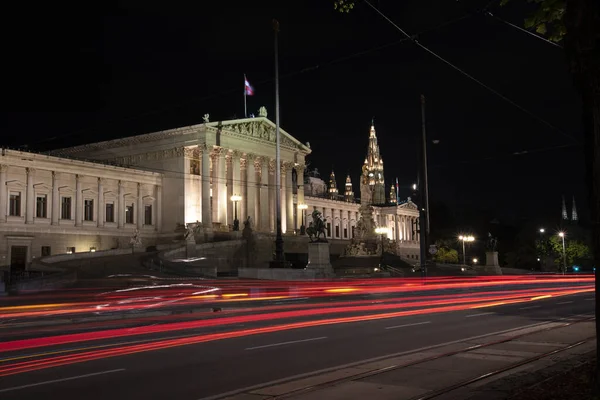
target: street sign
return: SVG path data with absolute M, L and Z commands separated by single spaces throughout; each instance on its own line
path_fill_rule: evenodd
M 435 245 L 430 245 L 429 249 L 429 253 L 432 255 L 435 255 L 438 251 L 437 246 Z

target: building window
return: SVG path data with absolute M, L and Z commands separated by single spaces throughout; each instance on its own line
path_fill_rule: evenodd
M 61 202 L 61 219 L 67 220 L 71 220 L 71 197 L 62 197 Z
M 20 192 L 13 192 L 9 194 L 11 195 L 10 196 L 9 215 L 12 216 L 21 216 L 21 196 Z
M 50 256 L 51 254 L 51 247 L 49 246 L 42 246 L 41 249 L 41 256 L 43 257 Z
M 355 226 L 352 226 L 351 229 L 351 233 L 353 239 L 355 236 Z
M 38 195 L 36 198 L 36 218 L 47 218 L 47 196 L 45 195 Z
M 74 247 L 67 247 L 67 254 L 74 254 L 76 252 L 76 248 Z
M 335 233 L 336 237 L 340 238 L 338 237 L 340 237 L 339 225 L 336 225 L 335 228 Z
M 152 225 L 152 205 L 145 205 L 144 214 L 144 224 L 147 225 Z
M 132 204 L 125 207 L 125 223 L 129 224 L 133 224 L 134 222 L 134 205 Z
M 84 201 L 84 220 L 87 221 L 93 221 L 94 201 L 91 199 L 87 199 L 85 200 Z
M 348 238 L 348 229 L 346 228 L 344 228 L 344 238 Z
M 331 224 L 329 223 L 327 223 L 327 236 L 330 237 L 331 237 Z
M 106 209 L 105 218 L 106 222 L 114 222 L 114 203 L 106 203 Z

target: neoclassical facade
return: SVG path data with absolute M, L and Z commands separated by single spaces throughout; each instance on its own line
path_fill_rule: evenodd
M 140 236 L 152 242 L 162 228 L 162 174 L 146 171 L 6 149 L 2 149 L 0 157 L 0 211 L 0 235 L 0 267 L 12 265 L 15 270 L 23 269 L 33 258 L 56 254 L 116 248 L 126 246 L 136 229 Z
M 276 168 L 280 168 L 282 230 L 286 235 L 298 235 L 302 224 L 308 225 L 311 210 L 320 210 L 327 219 L 327 236 L 333 239 L 349 240 L 355 237 L 360 205 L 355 199 L 351 181 L 348 176 L 342 193 L 338 193 L 336 183 L 335 196 L 312 177 L 305 182 L 305 159 L 311 152 L 310 145 L 302 143 L 280 128 L 281 164 L 276 166 L 275 124 L 267 118 L 263 107 L 258 117 L 212 122 L 205 116 L 202 124 L 56 150 L 44 155 L 3 149 L 0 161 L 0 211 L 0 235 L 0 267 L 28 264 L 35 257 L 65 253 L 128 247 L 132 236 L 139 232 L 144 246 L 172 240 L 177 229 L 193 222 L 210 231 L 231 231 L 236 214 L 241 222 L 249 220 L 255 232 L 274 233 L 276 226 Z M 401 204 L 374 204 L 373 215 L 376 225 L 388 227 L 388 237 L 398 244 L 401 254 L 408 257 L 418 253 L 418 239 L 415 233 L 418 209 L 409 199 Z M 373 126 L 369 138 L 368 168 L 373 167 L 379 175 L 371 181 L 373 190 L 367 197 L 382 197 L 383 167 Z M 305 196 L 305 188 L 312 194 Z
M 209 122 L 207 116 L 203 124 L 53 151 L 54 155 L 111 163 L 163 174 L 163 231 L 172 233 L 178 226 L 190 223 L 200 223 L 204 228 L 227 231 L 232 228 L 236 213 L 240 221 L 246 221 L 249 217 L 253 228 L 258 231 L 271 232 L 275 230 L 276 168 L 280 168 L 282 213 L 282 231 L 293 235 L 300 227 L 298 204 L 304 204 L 304 180 L 305 158 L 311 151 L 308 145 L 303 144 L 282 129 L 280 133 L 281 164 L 276 167 L 275 124 L 269 120 L 263 111 L 263 116 L 229 121 Z M 234 195 L 242 199 L 235 202 L 231 200 Z

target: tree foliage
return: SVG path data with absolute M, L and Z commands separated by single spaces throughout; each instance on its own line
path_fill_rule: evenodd
M 535 32 L 546 37 L 552 41 L 558 42 L 562 40 L 566 33 L 566 27 L 564 21 L 564 17 L 566 6 L 566 0 L 527 0 L 527 2 L 537 4 L 535 10 L 530 16 L 525 19 L 524 24 L 525 28 L 535 30 Z M 512 0 L 502 0 L 500 4 L 504 5 Z
M 444 263 L 458 263 L 458 254 L 457 250 L 446 247 L 440 247 L 437 252 L 434 256 L 434 260 L 437 262 Z
M 582 262 L 581 261 L 589 258 L 591 254 L 590 249 L 585 243 L 577 240 L 565 240 L 565 253 L 567 266 L 571 266 Z M 555 263 L 560 266 L 563 264 L 562 258 L 563 256 L 562 239 L 557 236 L 551 236 L 547 241 L 547 253 L 545 254 L 555 257 Z
M 338 11 L 343 13 L 347 13 L 351 11 L 354 7 L 355 5 L 355 1 L 353 0 L 334 0 L 334 9 Z

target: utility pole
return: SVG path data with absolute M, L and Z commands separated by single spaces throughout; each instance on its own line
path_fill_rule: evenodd
M 276 133 L 276 164 L 275 168 L 276 198 L 276 229 L 275 252 L 275 259 L 271 267 L 280 268 L 285 266 L 284 252 L 282 232 L 281 209 L 281 170 L 280 147 L 280 117 L 279 94 L 279 79 L 278 56 L 278 42 L 279 22 L 273 19 L 274 39 L 275 69 L 275 99 Z
M 429 233 L 429 215 L 428 192 L 427 165 L 427 144 L 426 131 L 425 108 L 425 99 L 424 95 L 421 95 L 421 107 L 422 131 L 418 185 L 419 193 L 419 212 L 420 234 L 420 261 L 422 276 L 424 279 L 427 275 L 427 264 L 428 244 L 427 244 Z

